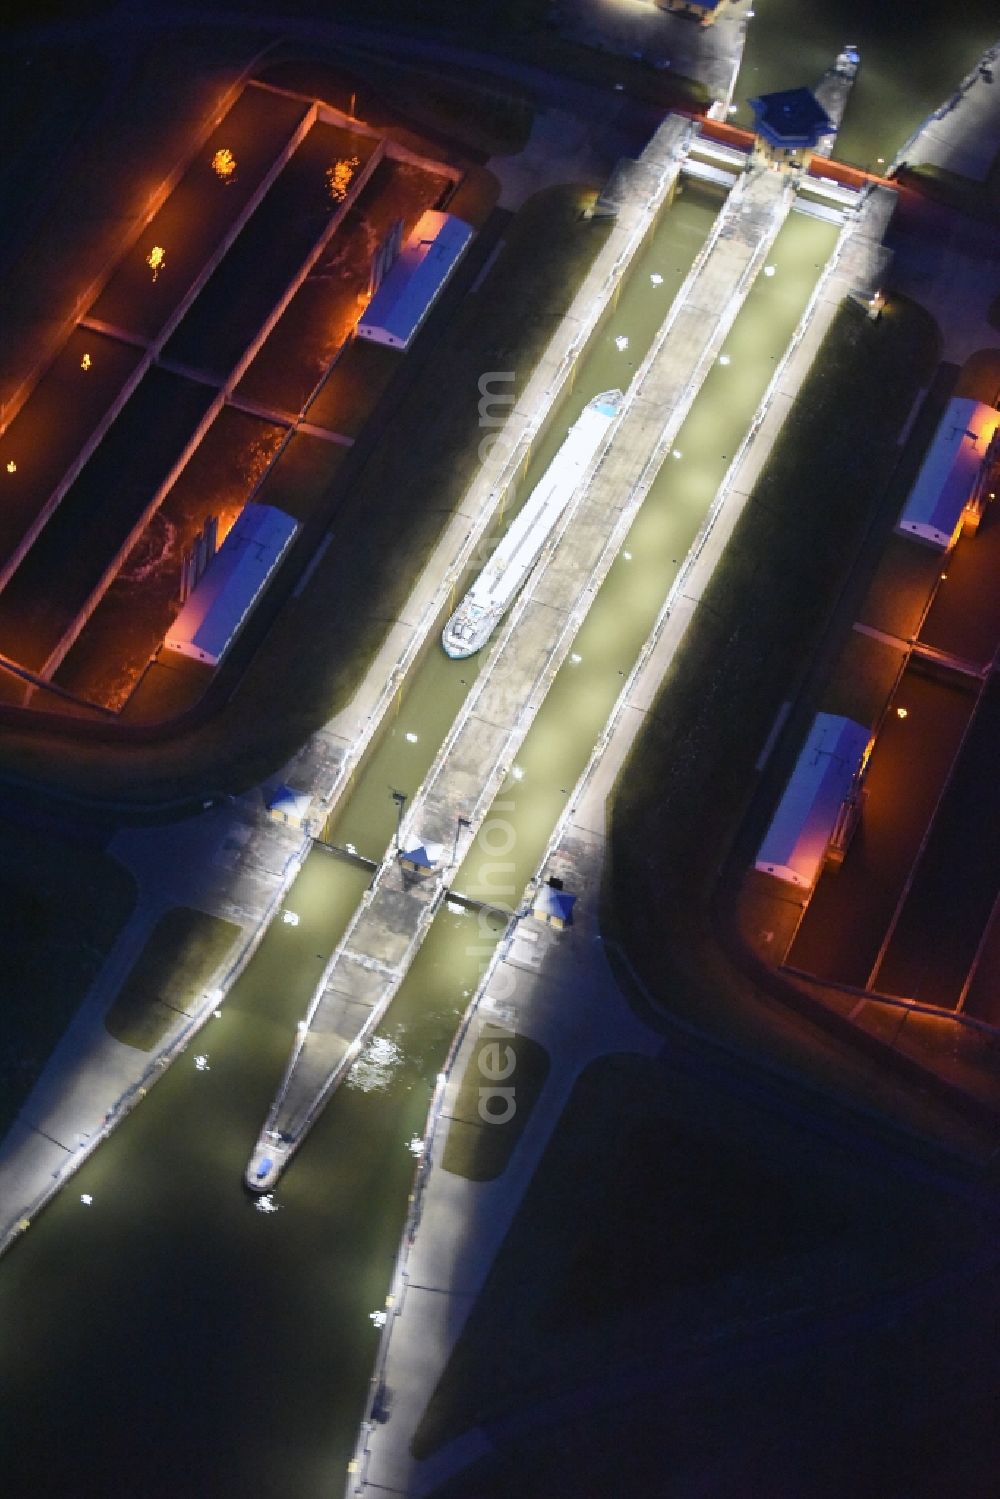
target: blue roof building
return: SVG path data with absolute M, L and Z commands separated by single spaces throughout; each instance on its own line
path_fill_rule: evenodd
M 358 336 L 404 350 L 408 347 L 455 268 L 473 238 L 473 228 L 455 216 L 429 209 L 421 217 L 414 231 L 373 297 L 357 327 Z
M 167 632 L 164 641 L 165 648 L 216 668 L 235 639 L 300 529 L 297 521 L 277 508 L 250 501 L 246 505 Z
M 803 87 L 759 96 L 748 101 L 753 112 L 755 132 L 776 148 L 814 147 L 821 137 L 834 129 L 833 123 L 810 89 Z
M 532 916 L 559 929 L 563 929 L 572 924 L 572 911 L 578 897 L 550 884 L 539 886 L 532 903 Z
M 703 27 L 713 23 L 722 0 L 657 0 L 658 7 L 670 13 L 690 16 L 699 21 Z
M 399 850 L 400 864 L 412 873 L 425 874 L 431 872 L 440 864 L 444 850 L 443 845 L 438 843 L 426 843 L 416 838 L 410 838 Z
M 303 828 L 308 818 L 312 802 L 312 796 L 308 793 L 296 790 L 286 784 L 281 784 L 266 799 L 266 805 L 269 816 L 274 820 L 288 826 Z
M 970 512 L 980 499 L 1000 427 L 1000 411 L 974 399 L 958 397 L 950 401 L 897 523 L 898 532 L 946 551 L 957 539 Z
M 871 736 L 867 728 L 841 715 L 818 713 L 756 857 L 755 869 L 811 891 L 833 846 L 839 843 L 841 856 L 845 840 L 854 826 L 861 775 L 867 760 Z
M 759 96 L 748 101 L 754 115 L 755 151 L 771 165 L 799 169 L 807 167 L 812 154 L 821 139 L 835 130 L 835 126 L 810 89 L 802 87 Z

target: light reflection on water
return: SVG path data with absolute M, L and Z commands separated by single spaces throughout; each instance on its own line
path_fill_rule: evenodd
M 229 1494 L 307 1499 L 341 1481 L 378 1341 L 367 1314 L 382 1301 L 398 1242 L 413 1165 L 408 1143 L 421 1131 L 433 1081 L 467 998 L 484 967 L 497 927 L 451 909 L 436 920 L 381 1033 L 366 1051 L 305 1144 L 278 1195 L 283 1212 L 268 1219 L 252 1211 L 238 1180 L 310 991 L 364 887 L 358 873 L 321 855 L 308 863 L 292 900 L 303 925 L 270 933 L 211 1036 L 212 1072 L 174 1068 L 2 1265 L 0 1276 L 0 1364 L 6 1393 L 0 1464 L 13 1492 L 184 1494 Z M 816 80 L 844 41 L 859 43 L 863 70 L 847 117 L 840 154 L 859 162 L 892 153 L 925 112 L 949 92 L 996 26 L 992 5 L 933 10 L 934 46 L 914 47 L 927 1 L 899 8 L 906 46 L 883 42 L 883 6 L 802 7 L 788 0 L 760 0 L 737 96 Z M 525 769 L 514 816 L 521 819 L 512 884 L 530 874 L 602 712 L 607 710 L 646 626 L 643 613 L 666 591 L 683 540 L 667 508 L 651 510 L 606 585 L 622 620 L 614 632 L 593 613 L 578 642 L 579 672 L 590 657 L 602 670 L 572 690 L 558 683 L 519 761 Z M 633 305 L 628 287 L 576 381 L 573 402 L 627 379 L 712 217 L 689 193 L 668 216 L 685 229 L 669 255 L 642 257 L 634 278 L 646 291 Z M 387 737 L 391 754 L 344 820 L 345 838 L 380 852 L 391 833 L 393 812 L 386 784 L 415 790 L 423 772 L 402 736 L 411 723 L 400 718 Z M 713 426 L 693 412 L 676 475 L 675 509 L 696 516 L 699 502 L 683 475 L 701 472 L 707 486 L 739 434 L 715 424 L 715 449 L 699 458 L 695 428 Z M 764 321 L 744 348 L 734 329 L 732 375 L 750 350 L 762 358 L 777 334 Z M 468 689 L 454 673 L 456 697 L 443 705 L 446 719 Z M 715 381 L 710 398 L 728 411 L 730 398 Z M 419 734 L 419 753 L 434 752 L 434 734 Z M 576 413 L 567 402 L 561 432 Z M 535 463 L 552 457 L 542 443 Z
M 726 341 L 732 363 L 713 367 L 678 434 L 675 448 L 684 454 L 680 463 L 664 463 L 574 642 L 573 653 L 560 670 L 516 758 L 523 777 L 507 786 L 502 794 L 512 844 L 509 875 L 514 904 L 539 863 L 548 840 L 650 630 L 772 376 L 775 365 L 808 302 L 818 272 L 834 245 L 838 231 L 834 225 L 792 214 L 777 237 L 770 257 L 777 274 L 757 280 Z M 456 876 L 454 889 L 473 896 L 486 894 L 484 871 L 497 863 L 479 838 Z
M 695 184 L 685 187 L 637 257 L 633 272 L 573 379 L 571 387 L 536 445 L 517 492 L 519 499 L 508 506 L 497 532 L 507 525 L 551 462 L 569 427 L 590 400 L 604 389 L 627 386 L 648 349 L 724 198 L 720 191 Z M 462 662 L 449 661 L 433 639 L 429 651 L 388 716 L 388 724 L 354 780 L 350 793 L 335 813 L 326 837 L 343 846 L 350 842 L 369 857 L 380 858 L 392 834 L 396 815 L 390 792 L 395 787 L 412 796 L 424 778 L 445 735 L 482 664 L 481 656 Z M 456 600 L 475 574 L 473 570 L 456 588 Z M 627 338 L 627 351 L 619 351 L 616 340 Z M 654 273 L 662 278 L 655 286 L 650 278 Z
M 462 1010 L 485 968 L 502 922 L 460 909 L 439 914 L 376 1039 L 359 1060 L 350 1085 L 338 1090 L 277 1191 L 280 1214 L 254 1213 L 240 1186 L 242 1168 L 308 998 L 368 879 L 361 871 L 319 852 L 309 860 L 289 900 L 301 924 L 274 927 L 210 1033 L 212 1072 L 175 1068 L 79 1176 L 73 1190 L 95 1195 L 89 1209 L 66 1193 L 19 1246 L 0 1280 L 0 1323 L 10 1339 L 0 1358 L 6 1376 L 17 1361 L 4 1437 L 22 1463 L 45 1457 L 46 1471 L 69 1492 L 87 1492 L 79 1473 L 101 1474 L 100 1492 L 123 1491 L 140 1448 L 160 1453 L 153 1495 L 182 1493 L 192 1462 L 199 1462 L 199 1493 L 311 1498 L 341 1472 L 352 1445 L 377 1342 L 369 1315 L 385 1298 L 415 1164 L 410 1143 L 422 1131 L 430 1094 Z M 519 760 L 526 774 L 513 790 L 516 839 L 506 898 L 516 901 L 577 772 L 645 629 L 642 608 L 654 607 L 671 578 L 665 557 L 677 536 L 677 514 L 694 516 L 699 498 L 686 490 L 700 467 L 693 412 L 682 445 L 690 462 L 669 466 L 673 492 L 652 511 L 661 518 L 626 543 L 633 556 L 580 637 L 574 691 L 558 691 Z M 764 318 L 759 338 L 783 339 L 778 309 L 791 278 L 768 280 L 776 302 L 750 316 Z M 176 1421 L 208 1369 L 215 1372 L 198 1420 Z M 593 377 L 604 388 L 619 317 L 604 332 Z M 807 295 L 817 227 L 802 230 L 800 275 Z M 95 1440 L 109 1400 L 123 1428 L 110 1442 Z M 741 383 L 749 374 L 736 328 L 731 342 Z M 58 1454 L 48 1450 L 46 1435 L 58 1421 L 66 1439 Z M 719 462 L 720 430 L 704 423 L 705 440 Z M 419 719 L 415 751 L 436 743 Z M 387 795 L 388 822 L 376 831 L 384 847 L 392 828 L 392 805 Z M 266 1416 L 259 1404 L 259 1374 L 267 1370 Z M 98 1384 L 89 1377 L 95 1361 L 108 1373 Z M 222 1349 L 241 1350 L 238 1360 L 220 1359 Z
M 404 1063 L 404 1052 L 399 1043 L 384 1035 L 375 1034 L 358 1057 L 345 1080 L 346 1087 L 366 1093 L 377 1091 L 386 1092 Z
M 1000 23 L 995 0 L 971 0 L 960 7 L 943 6 L 935 0 L 839 0 L 805 6 L 798 0 L 761 0 L 750 23 L 736 95 L 739 108 L 733 122 L 749 126 L 752 117 L 744 101 L 760 93 L 817 83 L 843 46 L 851 42 L 860 48 L 861 66 L 848 105 L 834 156 L 864 167 L 876 165 L 879 156 L 889 162 L 931 111 L 945 101 L 985 49 L 1000 36 Z

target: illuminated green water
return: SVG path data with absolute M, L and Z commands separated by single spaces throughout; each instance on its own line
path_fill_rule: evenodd
M 242 1168 L 285 1062 L 295 1025 L 366 884 L 366 874 L 319 850 L 311 856 L 288 898 L 300 925 L 275 924 L 202 1042 L 211 1070 L 199 1073 L 185 1055 L 86 1166 L 5 1263 L 0 1283 L 0 1366 L 5 1387 L 0 1463 L 19 1480 L 41 1461 L 51 1493 L 127 1493 L 140 1471 L 143 1494 L 312 1496 L 343 1471 L 359 1418 L 378 1338 L 367 1313 L 382 1304 L 399 1238 L 413 1165 L 407 1142 L 423 1125 L 434 1077 L 488 956 L 496 927 L 476 916 L 445 911 L 435 924 L 374 1046 L 351 1083 L 338 1092 L 281 1186 L 279 1214 L 257 1214 L 241 1188 Z M 659 227 L 532 461 L 521 494 L 530 493 L 575 416 L 594 392 L 630 379 L 710 225 L 721 199 L 696 189 L 681 196 Z M 430 650 L 353 790 L 335 836 L 379 855 L 392 832 L 391 784 L 415 790 L 466 689 L 462 666 Z M 60 1444 L 47 1441 L 58 1423 Z
M 0 1285 L 0 1355 L 4 1392 L 0 1447 L 6 1494 L 316 1496 L 342 1471 L 353 1437 L 378 1337 L 366 1314 L 384 1302 L 413 1166 L 407 1142 L 423 1125 L 434 1074 L 481 967 L 483 942 L 478 917 L 448 913 L 427 939 L 375 1055 L 334 1099 L 282 1187 L 279 1214 L 257 1214 L 240 1183 L 241 1168 L 287 1054 L 289 1037 L 332 947 L 361 895 L 366 876 L 319 851 L 307 861 L 291 900 L 301 923 L 272 926 L 253 962 L 200 1042 L 211 1068 L 200 1073 L 186 1054 L 84 1168 L 4 1264 Z M 44 1465 L 44 1482 L 31 1479 L 30 1465 Z
M 319 851 L 310 858 L 289 899 L 301 924 L 274 927 L 202 1042 L 212 1067 L 202 1074 L 185 1055 L 4 1262 L 0 1285 L 0 1362 L 5 1388 L 0 1458 L 7 1491 L 74 1494 L 312 1496 L 339 1482 L 359 1418 L 378 1338 L 366 1315 L 383 1300 L 401 1229 L 413 1164 L 407 1141 L 422 1127 L 432 1082 L 490 946 L 477 918 L 446 911 L 439 917 L 358 1074 L 334 1098 L 280 1187 L 278 1215 L 258 1215 L 240 1188 L 242 1169 L 287 1056 L 293 1028 L 364 887 L 366 875 Z M 518 758 L 525 776 L 513 795 L 512 892 L 528 879 L 754 409 L 834 238 L 830 226 L 792 218 L 772 253 L 777 275 L 758 281 L 726 347 L 732 364 L 714 370 L 677 441 L 682 458 L 667 462 L 598 598 L 575 644 L 581 661 L 562 670 Z M 522 492 L 528 494 L 578 411 L 594 392 L 629 379 L 707 230 L 716 203 L 689 191 L 663 221 L 535 456 Z M 393 831 L 392 787 L 414 792 L 472 678 L 469 663 L 449 663 L 435 647 L 421 664 L 334 827 L 335 838 L 378 856 Z M 473 892 L 481 875 L 478 850 L 465 862 L 458 885 Z
M 633 272 L 575 374 L 571 391 L 563 398 L 534 449 L 514 504 L 508 507 L 497 530 L 498 536 L 545 472 L 572 423 L 595 394 L 616 386 L 625 388 L 648 349 L 724 198 L 721 192 L 695 185 L 685 187 L 636 259 Z M 340 845 L 351 844 L 369 857 L 380 858 L 393 831 L 396 814 L 390 791 L 395 788 L 410 796 L 417 790 L 483 661 L 481 656 L 459 663 L 448 660 L 437 646 L 436 632 L 426 657 L 402 691 L 381 738 L 356 775 L 348 797 L 332 819 L 326 836 Z M 477 570 L 473 569 L 456 591 L 458 597 Z M 617 339 L 627 338 L 627 347 L 619 349 Z
M 674 451 L 682 456 L 666 459 L 574 643 L 573 653 L 558 674 L 515 762 L 524 778 L 504 788 L 504 822 L 514 833 L 511 882 L 519 895 L 543 855 L 546 843 L 655 619 L 769 382 L 776 363 L 804 310 L 818 273 L 833 247 L 838 231 L 831 225 L 792 214 L 779 235 L 769 258 L 776 274 L 759 277 L 731 331 L 723 353 L 731 363 L 717 365 L 709 375 L 677 437 Z M 484 896 L 480 868 L 496 859 L 477 844 L 456 876 L 456 891 Z

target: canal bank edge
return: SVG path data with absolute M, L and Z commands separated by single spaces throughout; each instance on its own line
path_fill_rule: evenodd
M 866 300 L 878 286 L 889 258 L 881 243 L 895 202 L 891 190 L 877 187 L 869 196 L 855 221 L 846 224 L 798 326 L 773 375 L 756 414 L 718 492 L 703 527 L 620 694 L 607 726 L 556 825 L 532 887 L 553 872 L 581 897 L 580 906 L 597 906 L 606 855 L 606 809 L 613 797 L 615 782 L 692 618 L 717 561 L 744 508 L 795 394 L 844 298 L 853 294 Z M 511 969 L 503 989 L 519 997 L 515 946 L 520 913 L 512 917 L 467 1010 L 434 1090 L 404 1231 L 386 1300 L 388 1319 L 382 1331 L 368 1402 L 348 1474 L 347 1499 L 378 1489 L 366 1479 L 376 1449 L 388 1448 L 376 1458 L 395 1475 L 420 1472 L 416 1493 L 447 1476 L 438 1464 L 425 1467 L 409 1457 L 410 1430 L 390 1439 L 391 1424 L 379 1407 L 384 1389 L 399 1385 L 392 1373 L 392 1336 L 405 1313 L 410 1258 L 424 1212 L 433 1205 L 435 1162 L 441 1159 L 450 1123 L 444 1100 L 456 1089 L 480 1036 L 480 1013 L 490 1022 L 488 990 L 503 965 Z M 482 1445 L 472 1433 L 449 1452 L 452 1473 L 482 1453 Z M 436 1370 L 442 1370 L 461 1329 L 451 1326 Z M 449 1184 L 452 1195 L 481 1196 L 482 1184 L 463 1181 L 459 1188 Z M 539 1118 L 528 1124 L 533 1159 L 545 1145 L 537 1140 Z M 423 1269 L 421 1281 L 447 1288 L 448 1266 L 429 1281 Z M 531 1034 L 531 1017 L 518 1007 L 518 1030 Z M 521 1196 L 504 1203 L 505 1229 Z M 572 1037 L 576 1012 L 568 1009 L 565 1029 Z M 429 1388 L 435 1382 L 422 1367 L 422 1387 Z M 569 964 L 569 947 L 554 949 Z M 515 1159 L 524 1167 L 524 1150 Z
M 244 1181 L 254 1191 L 270 1190 L 388 1009 L 468 850 L 570 646 L 762 266 L 794 200 L 790 182 L 775 174 L 758 172 L 737 179 L 631 384 L 623 412 L 526 586 L 512 607 L 485 668 L 479 674 L 407 814 L 407 827 L 444 846 L 458 820 L 452 863 L 419 884 L 406 884 L 391 844 L 372 883 L 322 977 L 294 1043 L 288 1067 L 250 1159 Z M 463 789 L 470 783 L 479 787 L 473 803 Z
M 321 820 L 329 815 L 374 736 L 445 605 L 456 578 L 460 577 L 566 386 L 577 361 L 610 308 L 615 290 L 673 196 L 693 124 L 680 116 L 667 117 L 638 160 L 642 194 L 637 189 L 623 207 L 569 311 L 558 328 L 516 406 L 492 444 L 486 460 L 417 581 L 407 606 L 372 663 L 362 686 L 345 709 L 309 741 L 293 762 L 312 767 L 317 810 Z M 109 1099 L 104 1125 L 73 1151 L 54 1176 L 48 1167 L 30 1172 L 30 1182 L 13 1185 L 14 1201 L 0 1229 L 1 1255 L 178 1055 L 214 1012 L 220 1000 L 216 997 L 166 1039 L 154 1058 L 148 1058 L 124 1093 Z M 227 990 L 250 960 L 312 846 L 311 830 L 290 856 L 266 912 L 226 974 L 223 988 Z M 236 817 L 234 798 L 222 814 Z

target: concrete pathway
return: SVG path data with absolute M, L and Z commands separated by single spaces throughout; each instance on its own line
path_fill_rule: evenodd
M 251 795 L 242 802 L 213 809 L 204 816 L 162 828 L 128 830 L 115 837 L 109 851 L 134 874 L 139 892 L 137 904 L 93 986 L 60 1041 L 15 1122 L 0 1144 L 0 1250 L 21 1221 L 32 1214 L 114 1127 L 201 1024 L 210 1019 L 298 870 L 307 846 L 301 835 L 263 818 L 260 796 Z M 224 918 L 239 927 L 244 937 L 201 996 L 193 997 L 187 1013 L 179 1015 L 160 1046 L 148 1053 L 114 1039 L 104 1027 L 105 1012 L 142 950 L 159 917 L 176 906 L 188 906 Z
M 344 937 L 322 977 L 303 1026 L 296 1036 L 289 1067 L 250 1160 L 247 1183 L 269 1191 L 388 1008 L 418 951 L 459 865 L 474 840 L 616 554 L 791 208 L 790 180 L 773 172 L 744 175 L 733 189 L 630 388 L 623 414 L 499 632 L 499 637 L 423 783 L 411 801 L 404 830 L 425 845 L 453 849 L 452 859 L 420 876 L 404 873 L 391 846 Z
M 943 336 L 942 358 L 960 365 L 979 349 L 998 346 L 1000 335 L 987 318 L 1000 280 L 1000 239 L 995 222 L 981 221 L 930 202 L 908 202 L 897 232 L 890 238 L 893 251 L 892 285 L 925 306 L 936 319 Z M 982 182 L 1000 153 L 1000 42 L 944 104 L 933 113 L 901 150 L 893 166 L 931 164 Z
M 536 192 L 569 181 L 598 186 L 602 185 L 621 150 L 614 150 L 615 133 L 611 121 L 606 117 L 586 121 L 558 109 L 536 111 L 525 150 L 514 156 L 493 156 L 487 166 L 501 184 L 499 207 L 514 211 Z
M 704 28 L 691 19 L 666 12 L 653 3 L 640 3 L 636 0 L 610 4 L 610 0 L 562 0 L 557 9 L 560 29 L 567 35 L 593 47 L 630 58 L 640 58 L 657 69 L 667 63 L 672 72 L 704 82 L 713 99 L 730 102 L 735 65 L 740 59 L 752 0 L 740 0 L 722 5 L 717 22 Z
M 899 151 L 893 166 L 929 164 L 978 181 L 984 181 L 1000 149 L 1000 40 L 983 57 L 949 98 L 924 122 Z
M 595 1058 L 615 1052 L 657 1053 L 663 1037 L 641 1023 L 620 994 L 602 949 L 598 926 L 600 860 L 589 861 L 593 876 L 575 887 L 578 897 L 572 929 L 560 935 L 529 917 L 522 920 L 483 987 L 475 1015 L 454 1058 L 422 1169 L 424 1187 L 419 1226 L 396 1283 L 378 1376 L 377 1404 L 385 1419 L 366 1423 L 347 1491 L 351 1495 L 397 1494 L 424 1495 L 487 1450 L 483 1437 L 473 1432 L 424 1463 L 413 1459 L 409 1446 L 439 1372 L 443 1369 L 514 1218 L 581 1071 Z M 474 1182 L 445 1170 L 441 1162 L 461 1080 L 485 1028 L 508 1030 L 537 1041 L 549 1054 L 550 1070 L 527 1125 L 502 1176 L 491 1182 Z
M 305 744 L 289 765 L 244 801 L 173 826 L 127 831 L 116 838 L 111 850 L 138 876 L 140 903 L 86 1001 L 0 1149 L 0 1251 L 86 1157 L 215 1008 L 208 998 L 195 1018 L 181 1018 L 156 1053 L 141 1053 L 111 1040 L 103 1026 L 103 1014 L 162 910 L 183 903 L 237 921 L 245 932 L 240 960 L 220 978 L 224 989 L 248 959 L 311 846 L 308 837 L 260 819 L 262 797 L 283 781 L 312 795 L 315 811 L 311 831 L 318 831 L 371 740 L 495 510 L 500 496 L 521 467 L 553 403 L 557 400 L 618 278 L 624 273 L 673 182 L 676 150 L 688 127 L 682 122 L 667 122 L 647 150 L 640 190 L 633 192 L 584 285 L 576 310 L 560 323 L 528 386 L 447 527 L 353 699 Z
M 663 1039 L 641 1024 L 621 996 L 600 945 L 597 902 L 605 868 L 607 811 L 616 781 L 801 383 L 845 294 L 869 295 L 883 274 L 886 257 L 880 246 L 893 198 L 884 188 L 872 195 L 859 221 L 847 225 L 695 544 L 554 835 L 541 868 L 578 896 L 574 928 L 559 937 L 528 918 L 517 924 L 473 1000 L 460 1045 L 451 1057 L 432 1109 L 415 1203 L 398 1258 L 368 1411 L 348 1477 L 347 1495 L 424 1495 L 490 1450 L 484 1434 L 472 1431 L 423 1463 L 414 1461 L 409 1446 L 430 1396 L 519 1205 L 582 1066 L 603 1052 L 657 1050 Z M 553 1069 L 503 1176 L 496 1183 L 471 1183 L 440 1168 L 457 1089 L 485 1024 L 500 1022 L 545 1044 Z

